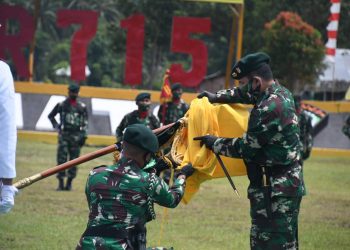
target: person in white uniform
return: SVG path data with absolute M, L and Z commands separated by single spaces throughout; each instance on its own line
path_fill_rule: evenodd
M 17 133 L 16 128 L 15 105 L 15 100 L 14 81 L 9 66 L 4 62 L 0 60 L 0 140 L 1 144 L 0 157 L 0 214 L 8 213 L 14 205 L 14 197 L 18 191 L 17 188 L 12 185 L 12 181 L 16 176 L 15 159 L 16 153 Z

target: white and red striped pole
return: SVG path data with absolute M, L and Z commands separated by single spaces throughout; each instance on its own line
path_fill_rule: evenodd
M 330 22 L 327 27 L 328 40 L 326 44 L 326 58 L 330 61 L 334 63 L 335 59 L 336 50 L 337 44 L 337 36 L 339 20 L 340 14 L 341 0 L 330 0 L 331 4 L 330 11 L 330 19 L 329 17 Z

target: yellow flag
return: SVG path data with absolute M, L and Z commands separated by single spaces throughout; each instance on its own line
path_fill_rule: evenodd
M 184 115 L 187 119 L 187 127 L 183 128 L 178 137 L 174 139 L 173 152 L 183 157 L 181 166 L 191 163 L 197 171 L 188 179 L 186 185 L 186 191 L 183 200 L 184 203 L 188 203 L 192 197 L 198 190 L 201 183 L 207 180 L 225 177 L 225 174 L 216 159 L 215 154 L 204 146 L 200 147 L 199 141 L 193 141 L 194 137 L 210 134 L 221 137 L 241 137 L 247 128 L 249 113 L 245 107 L 239 104 L 229 105 L 225 104 L 221 105 L 214 105 L 210 104 L 207 98 L 192 100 L 189 111 Z M 226 157 L 221 157 L 231 176 L 239 176 L 246 175 L 246 169 L 243 160 Z

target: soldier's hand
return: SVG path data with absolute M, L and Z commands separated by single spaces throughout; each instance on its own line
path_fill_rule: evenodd
M 120 152 L 122 151 L 122 143 L 123 142 L 119 141 L 115 143 L 116 150 Z
M 201 146 L 205 145 L 208 149 L 212 150 L 213 148 L 213 146 L 215 142 L 218 137 L 211 135 L 206 135 L 204 136 L 194 137 L 193 140 L 200 140 L 200 146 Z
M 82 136 L 80 139 L 79 145 L 80 147 L 84 146 L 85 142 L 87 138 L 88 137 Z
M 61 131 L 60 127 L 57 123 L 54 127 L 54 128 L 59 134 Z
M 215 103 L 217 100 L 216 94 L 206 91 L 203 92 L 198 95 L 197 94 L 197 98 L 202 99 L 200 98 L 207 97 L 210 103 Z
M 187 178 L 191 176 L 194 172 L 195 170 L 192 165 L 193 164 L 189 163 L 182 168 L 180 170 L 176 175 L 176 179 L 177 178 L 181 175 L 183 175 Z
M 165 158 L 164 160 L 165 156 L 164 158 L 159 158 L 157 162 L 154 167 L 155 171 L 156 169 L 156 173 L 159 177 L 159 175 L 163 170 L 168 169 L 172 166 L 169 165 L 169 163 Z

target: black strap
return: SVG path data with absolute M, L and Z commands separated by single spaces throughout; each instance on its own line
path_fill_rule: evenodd
M 297 161 L 289 165 L 275 165 L 272 167 L 266 167 L 267 174 L 270 176 L 283 175 L 287 172 L 291 170 L 298 165 L 302 165 L 300 161 Z
M 88 236 L 103 237 L 111 238 L 124 239 L 128 238 L 128 231 L 125 229 L 117 229 L 111 226 L 105 225 L 102 225 L 98 226 L 88 227 L 83 234 L 82 237 Z

